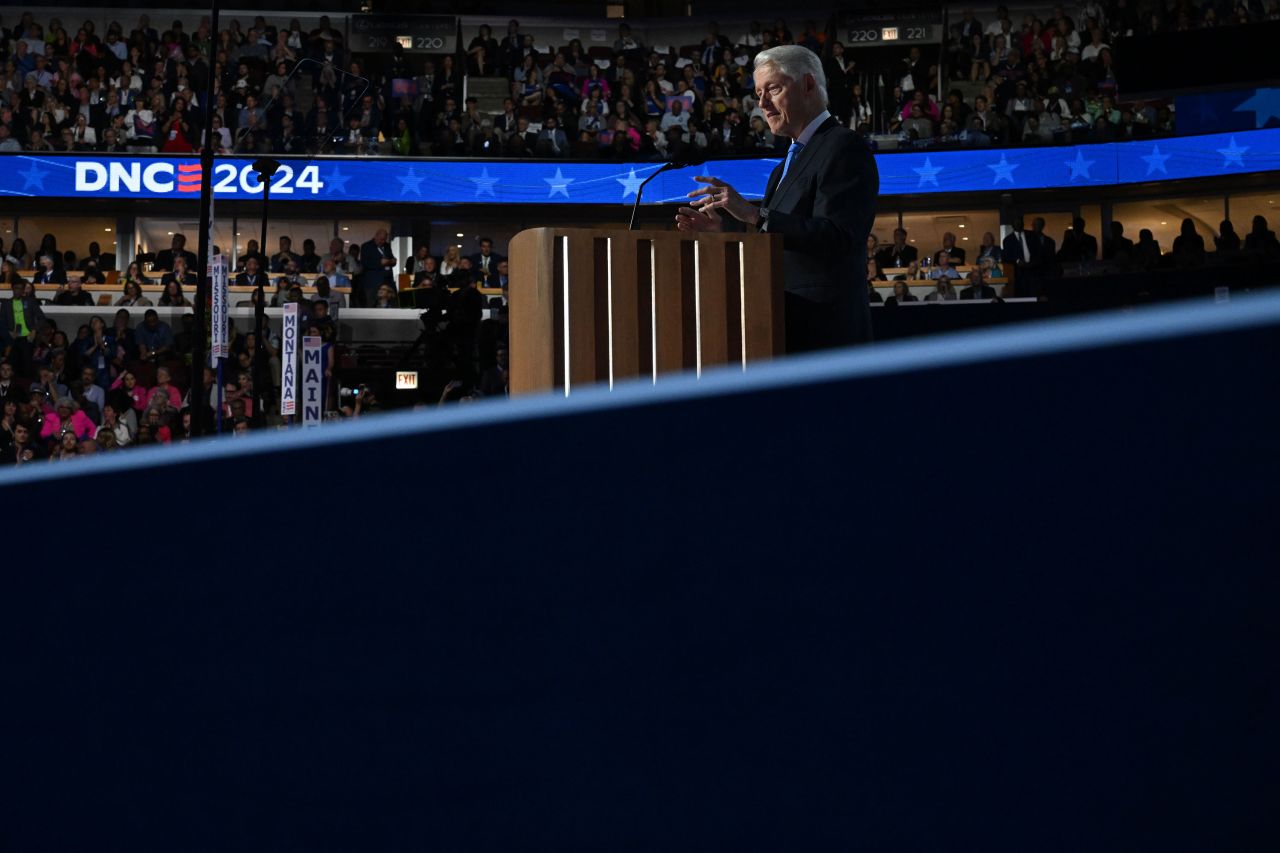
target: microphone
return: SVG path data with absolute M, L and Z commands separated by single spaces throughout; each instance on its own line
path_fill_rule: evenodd
M 635 230 L 636 220 L 644 189 L 649 182 L 664 172 L 699 166 L 706 162 L 706 158 L 691 158 L 684 160 L 666 162 L 645 179 L 637 189 L 636 196 L 630 217 L 629 230 Z

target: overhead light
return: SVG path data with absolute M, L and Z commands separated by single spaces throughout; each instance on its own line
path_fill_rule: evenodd
M 345 226 L 344 226 L 342 230 L 345 231 L 349 231 L 349 227 Z
M 175 233 L 171 231 L 166 233 L 170 236 L 171 236 Z
M 241 236 L 241 232 L 236 232 L 236 233 L 235 237 L 236 235 L 237 237 Z
M 104 229 L 104 230 L 106 233 L 110 233 L 112 230 L 110 227 Z
M 964 241 L 968 241 L 969 239 L 967 236 L 960 238 Z
M 460 238 L 464 237 L 464 234 L 460 232 L 456 234 L 456 237 Z
M 957 227 L 962 229 L 966 227 L 966 225 L 962 223 L 958 225 L 959 226 Z
M 1162 227 L 1163 225 L 1167 225 L 1167 221 L 1161 221 L 1160 225 L 1161 223 Z

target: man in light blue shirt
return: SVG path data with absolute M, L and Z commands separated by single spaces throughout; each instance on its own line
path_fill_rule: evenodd
M 950 256 L 944 252 L 939 254 L 937 263 L 928 274 L 928 278 L 934 280 L 945 278 L 950 279 L 959 279 L 961 276 L 958 270 L 951 266 Z

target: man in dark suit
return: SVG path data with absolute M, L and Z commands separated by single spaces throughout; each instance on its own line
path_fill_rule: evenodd
M 1077 217 L 1073 221 L 1073 226 L 1065 233 L 1063 244 L 1057 255 L 1058 260 L 1067 263 L 1080 263 L 1096 261 L 1098 257 L 1096 237 L 1085 233 L 1085 219 Z
M 981 267 L 972 270 L 969 277 L 970 285 L 962 290 L 959 296 L 960 300 L 987 300 L 997 298 L 997 293 L 995 289 L 987 284 Z
M 266 275 L 260 271 L 258 258 L 250 255 L 245 262 L 245 270 L 236 276 L 234 284 L 239 287 L 250 287 L 267 286 L 268 282 Z
M 787 44 L 756 55 L 754 79 L 766 123 L 775 135 L 792 139 L 786 159 L 772 172 L 760 207 L 746 201 L 735 189 L 712 176 L 696 179 L 708 185 L 692 192 L 693 206 L 679 208 L 676 219 L 680 231 L 722 231 L 726 224 L 720 213 L 759 231 L 783 236 L 786 342 L 789 353 L 835 347 L 870 341 L 871 329 L 865 282 L 867 238 L 871 230 L 879 184 L 878 173 L 870 148 L 858 134 L 843 127 L 826 109 L 825 75 L 820 58 L 807 48 Z
M 1133 241 L 1124 236 L 1124 227 L 1121 222 L 1113 220 L 1111 224 L 1111 238 L 1103 243 L 1103 260 L 1128 260 L 1134 248 Z
M 493 252 L 493 240 L 487 236 L 479 239 L 479 252 L 470 255 L 473 279 L 482 287 L 490 287 L 489 280 L 497 274 L 497 265 L 502 260 L 501 256 Z
M 1004 260 L 1015 264 L 1017 293 L 1021 296 L 1039 296 L 1041 279 L 1052 271 L 1056 258 L 1056 242 L 1044 233 L 1045 222 L 1043 218 L 1038 217 L 1033 220 L 1033 231 L 1025 231 L 1023 220 L 1019 219 L 1014 222 L 1013 231 L 1003 240 L 1002 253 Z
M 180 233 L 174 233 L 170 249 L 162 250 L 156 254 L 154 265 L 157 270 L 172 270 L 174 266 L 174 258 L 180 256 L 185 257 L 187 269 L 192 270 L 197 268 L 197 258 L 195 253 L 185 250 L 186 236 Z
M 951 266 L 959 266 L 964 265 L 966 258 L 966 250 L 956 246 L 956 238 L 954 233 L 950 232 L 945 232 L 943 236 L 943 247 L 933 256 L 933 262 L 935 265 L 940 263 L 940 257 L 944 254 L 948 255 Z
M 57 261 L 50 255 L 46 254 L 39 257 L 39 267 L 33 278 L 34 284 L 54 284 L 65 285 L 67 281 L 66 271 L 57 266 Z
M 907 242 L 908 232 L 903 228 L 896 228 L 893 233 L 894 239 L 893 244 L 881 248 L 876 254 L 876 259 L 881 269 L 897 269 L 906 268 L 918 259 L 918 250 Z
M 1032 224 L 1032 231 L 1028 236 L 1032 254 L 1032 264 L 1044 272 L 1048 272 L 1053 268 L 1056 257 L 1056 241 L 1045 233 L 1045 220 L 1040 217 L 1035 217 Z
M 392 273 L 395 268 L 396 260 L 392 254 L 388 245 L 388 233 L 386 229 L 379 229 L 371 240 L 361 245 L 360 262 L 363 270 L 358 277 L 358 285 L 364 296 L 366 305 L 375 305 L 378 288 L 385 283 L 390 284 L 395 290 L 395 284 Z

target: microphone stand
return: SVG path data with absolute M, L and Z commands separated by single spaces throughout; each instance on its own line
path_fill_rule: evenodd
M 645 187 L 657 176 L 668 171 L 699 165 L 701 162 L 682 162 L 673 161 L 664 163 L 644 180 L 637 189 L 636 198 L 633 204 L 628 230 L 635 230 L 638 211 Z

